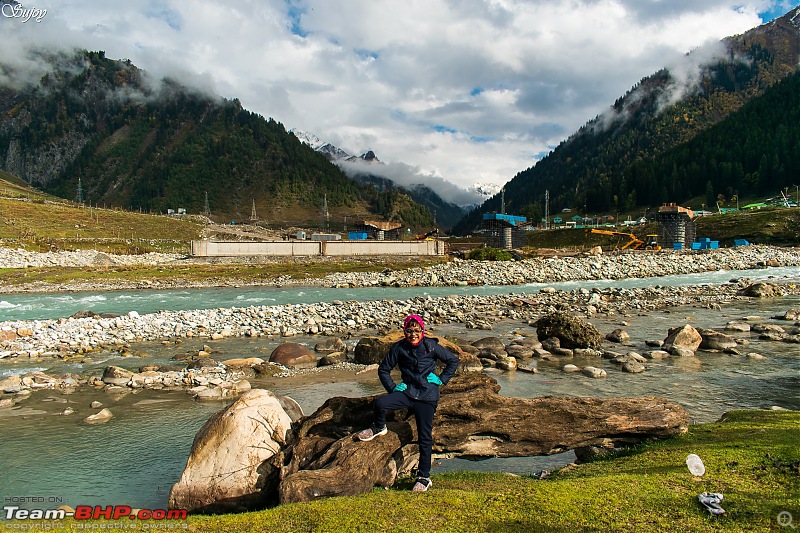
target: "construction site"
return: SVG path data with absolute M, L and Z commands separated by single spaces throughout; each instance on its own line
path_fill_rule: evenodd
M 654 215 L 653 220 L 658 226 L 658 233 L 648 233 L 642 238 L 636 235 L 631 231 L 619 231 L 615 229 L 597 228 L 591 228 L 589 233 L 617 237 L 616 250 L 651 250 L 656 251 L 664 249 L 674 250 L 693 249 L 701 249 L 696 246 L 696 217 L 691 209 L 681 207 L 673 203 L 662 205 Z M 627 225 L 625 229 L 630 229 Z
M 724 213 L 709 216 L 695 210 L 672 203 L 666 203 L 641 217 L 614 217 L 614 221 L 607 221 L 605 216 L 588 217 L 577 215 L 572 217 L 572 221 L 578 220 L 583 223 L 570 224 L 562 222 L 553 230 L 537 229 L 528 233 L 528 244 L 532 250 L 563 250 L 578 254 L 594 246 L 601 246 L 604 251 L 701 251 L 724 247 L 735 247 L 753 244 L 771 244 L 788 245 L 794 242 L 796 220 L 800 215 L 800 211 L 774 208 L 770 210 Z

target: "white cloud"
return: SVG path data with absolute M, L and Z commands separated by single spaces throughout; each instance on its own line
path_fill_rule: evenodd
M 788 8 L 784 0 L 569 0 L 344 0 L 237 0 L 214 2 L 207 0 L 134 0 L 122 3 L 99 0 L 43 0 L 34 6 L 49 10 L 42 23 L 0 20 L 16 52 L 31 44 L 106 50 L 107 57 L 128 58 L 155 76 L 168 75 L 228 98 L 239 98 L 246 108 L 282 122 L 286 127 L 309 131 L 353 154 L 372 149 L 384 163 L 402 163 L 424 175 L 440 176 L 464 187 L 479 181 L 502 183 L 536 162 L 537 158 L 602 111 L 644 77 L 665 66 L 680 63 L 682 55 L 703 43 L 746 31 L 760 23 L 759 14 L 777 7 Z

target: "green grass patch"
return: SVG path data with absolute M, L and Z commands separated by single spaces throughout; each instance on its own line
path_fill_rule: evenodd
M 186 219 L 136 213 L 118 210 L 76 206 L 69 204 L 46 203 L 43 199 L 26 200 L 0 198 L 0 239 L 4 246 L 21 246 L 34 251 L 48 251 L 92 249 L 116 253 L 145 253 L 151 251 L 169 251 L 176 248 L 184 252 L 188 251 L 190 240 L 199 238 L 204 225 Z
M 491 261 L 509 261 L 513 259 L 512 255 L 509 251 L 501 249 L 489 247 L 485 247 L 481 248 L 478 248 L 471 250 L 466 257 L 471 260 L 478 260 L 482 261 L 486 260 Z
M 599 531 L 661 532 L 666 531 L 777 531 L 777 513 L 786 510 L 800 517 L 800 472 L 796 469 L 800 458 L 800 412 L 742 411 L 728 414 L 723 422 L 695 426 L 684 436 L 643 445 L 611 457 L 557 473 L 544 480 L 493 473 L 459 472 L 433 476 L 434 486 L 427 494 L 410 494 L 407 483 L 390 490 L 377 489 L 363 496 L 334 498 L 307 503 L 286 505 L 258 512 L 190 518 L 191 531 L 415 531 Z M 724 493 L 725 516 L 713 518 L 696 500 L 702 491 Z M 684 462 L 689 453 L 697 453 L 704 461 L 708 472 L 701 478 L 692 477 Z

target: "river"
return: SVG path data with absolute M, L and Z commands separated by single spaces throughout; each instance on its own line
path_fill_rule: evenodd
M 144 508 L 165 508 L 169 489 L 182 473 L 196 430 L 223 404 L 194 402 L 183 392 L 145 391 L 117 396 L 95 391 L 83 390 L 66 395 L 56 391 L 38 391 L 14 409 L 0 410 L 0 444 L 3 454 L 0 484 L 2 498 L 40 497 L 53 505 L 127 505 Z M 765 361 L 714 353 L 649 362 L 645 374 L 625 374 L 607 360 L 568 360 L 578 366 L 593 365 L 607 369 L 608 377 L 600 380 L 560 371 L 564 362 L 538 361 L 539 374 L 491 372 L 501 385 L 501 394 L 519 397 L 534 397 L 548 394 L 603 397 L 657 395 L 679 402 L 688 409 L 693 423 L 713 421 L 726 411 L 738 408 L 800 408 L 800 345 L 761 340 L 754 334 L 735 334 L 750 341 L 741 351 L 766 355 Z M 302 288 L 286 289 L 245 288 L 89 294 L 2 295 L 2 311 L 44 318 L 68 315 L 79 309 L 116 312 L 254 305 L 273 297 L 272 304 L 310 302 L 332 299 L 363 300 L 419 296 L 421 292 L 434 296 L 464 292 L 536 292 L 542 285 L 511 287 L 331 289 Z M 766 300 L 748 300 L 725 305 L 721 311 L 697 307 L 679 308 L 633 317 L 596 318 L 591 321 L 605 334 L 627 322 L 633 349 L 642 353 L 646 339 L 664 339 L 668 328 L 688 323 L 704 328 L 721 328 L 728 321 L 754 315 L 766 320 L 800 306 L 799 296 Z M 24 373 L 35 368 L 51 373 L 96 373 L 111 364 L 134 369 L 144 362 L 165 362 L 178 352 L 197 349 L 204 341 L 193 338 L 176 347 L 157 344 L 138 346 L 149 358 L 123 358 L 113 354 L 92 354 L 93 362 L 33 361 L 0 364 L 0 376 Z M 276 393 L 292 396 L 308 414 L 332 396 L 363 396 L 382 392 L 376 378 L 354 375 L 348 379 L 329 380 L 316 378 L 313 385 L 297 380 L 274 380 L 269 387 Z M 769 276 L 798 278 L 798 268 L 740 272 L 723 272 L 658 279 L 547 284 L 556 288 L 723 283 L 734 277 L 764 278 Z M 456 469 L 489 470 L 526 474 L 570 462 L 574 456 L 570 453 L 548 458 L 491 459 L 486 461 L 440 460 L 432 473 Z M 215 340 L 214 348 L 223 358 L 258 356 L 265 358 L 283 339 L 273 338 Z M 507 321 L 496 324 L 493 331 L 466 330 L 460 325 L 440 325 L 435 333 L 457 335 L 468 340 L 497 335 L 507 343 L 520 330 L 533 333 L 533 328 L 519 322 Z M 115 415 L 106 425 L 88 425 L 82 422 L 83 415 L 60 416 L 67 406 L 81 414 L 94 399 L 103 402 Z M 290 340 L 314 345 L 321 338 L 301 335 Z
M 337 300 L 373 301 L 383 299 L 402 300 L 419 296 L 443 296 L 465 294 L 482 295 L 537 292 L 544 287 L 552 287 L 561 290 L 588 289 L 614 287 L 630 288 L 656 286 L 675 286 L 725 283 L 732 278 L 749 278 L 755 280 L 778 278 L 800 279 L 800 267 L 779 267 L 740 271 L 718 271 L 699 274 L 687 274 L 648 278 L 630 278 L 622 280 L 589 280 L 552 283 L 536 283 L 496 286 L 491 285 L 458 287 L 453 286 L 341 288 L 305 287 L 262 287 L 256 286 L 190 289 L 91 292 L 21 293 L 0 294 L 0 321 L 56 319 L 69 316 L 78 311 L 87 310 L 97 313 L 112 313 L 121 314 L 133 311 L 143 314 L 166 310 L 207 309 L 266 305 L 305 304 Z

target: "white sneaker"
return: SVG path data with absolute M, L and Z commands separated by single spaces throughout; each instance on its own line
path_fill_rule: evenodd
M 428 490 L 432 486 L 432 482 L 429 478 L 419 477 L 411 490 L 417 492 L 423 492 Z
M 357 435 L 358 439 L 362 441 L 370 441 L 376 437 L 386 434 L 389 431 L 385 425 L 381 428 L 371 427 L 361 431 Z

